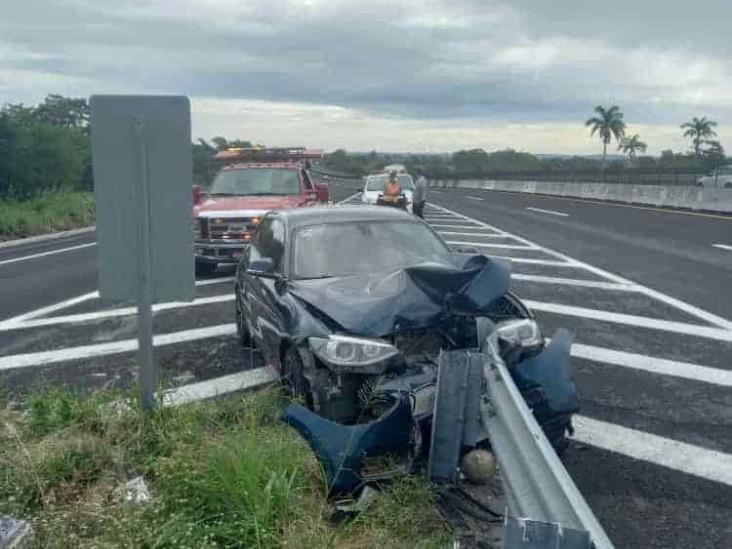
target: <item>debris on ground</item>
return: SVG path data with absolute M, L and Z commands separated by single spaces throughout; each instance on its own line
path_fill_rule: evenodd
M 29 543 L 32 533 L 32 529 L 30 523 L 24 520 L 17 519 L 13 517 L 0 515 L 0 548 L 7 549 L 20 549 L 24 547 Z
M 190 370 L 186 370 L 175 376 L 173 376 L 171 380 L 175 386 L 185 385 L 190 383 L 194 381 L 196 377 L 193 372 L 189 371 Z
M 483 485 L 489 483 L 497 471 L 496 459 L 492 453 L 486 450 L 480 449 L 474 449 L 463 456 L 460 467 L 467 480 L 474 484 Z
M 121 486 L 116 490 L 116 494 L 119 499 L 126 503 L 131 503 L 135 505 L 144 505 L 151 502 L 152 498 L 146 482 L 143 477 L 138 476 Z
M 494 548 L 501 547 L 501 526 L 504 520 L 503 513 L 506 503 L 499 480 L 493 486 L 489 487 L 484 485 L 478 486 L 463 481 L 456 484 L 443 484 L 438 489 L 438 506 L 442 515 L 451 525 L 457 542 L 461 548 Z

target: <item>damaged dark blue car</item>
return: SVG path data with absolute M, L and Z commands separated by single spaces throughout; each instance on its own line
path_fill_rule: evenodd
M 279 369 L 283 380 L 304 403 L 290 405 L 283 418 L 305 437 L 322 463 L 333 492 L 349 492 L 368 482 L 410 471 L 428 446 L 435 400 L 439 356 L 442 351 L 481 350 L 487 325 L 498 333 L 501 357 L 550 442 L 559 450 L 564 447 L 572 416 L 578 409 L 578 397 L 569 370 L 570 335 L 560 333 L 548 347 L 529 309 L 510 290 L 510 266 L 469 250 L 452 250 L 426 223 L 395 209 L 370 207 L 341 207 L 333 208 L 307 208 L 273 212 L 263 218 L 236 276 L 236 311 L 238 332 L 243 344 L 257 346 L 267 363 Z

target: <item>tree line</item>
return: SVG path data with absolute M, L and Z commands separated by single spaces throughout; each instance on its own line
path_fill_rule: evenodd
M 27 107 L 21 104 L 4 105 L 0 111 L 0 198 L 27 199 L 44 192 L 66 190 L 92 190 L 91 158 L 89 140 L 89 107 L 86 99 L 72 99 L 50 94 L 40 105 Z
M 320 168 L 338 174 L 360 176 L 376 171 L 391 163 L 403 163 L 412 171 L 423 173 L 432 178 L 477 178 L 500 173 L 573 172 L 581 173 L 600 170 L 612 173 L 631 169 L 646 170 L 675 170 L 690 173 L 702 173 L 726 162 L 724 149 L 716 138 L 716 122 L 705 117 L 695 118 L 681 125 L 682 134 L 690 140 L 690 150 L 687 154 L 664 150 L 660 157 L 641 156 L 648 148 L 638 135 L 627 136 L 623 114 L 618 106 L 608 108 L 597 106 L 592 117 L 585 122 L 591 136 L 598 135 L 603 146 L 601 158 L 534 155 L 509 149 L 491 152 L 480 149 L 462 150 L 449 154 L 422 154 L 350 153 L 342 149 L 327 154 Z M 39 105 L 8 104 L 0 108 L 0 198 L 25 200 L 43 193 L 62 190 L 89 191 L 93 189 L 90 136 L 90 109 L 86 98 L 69 98 L 58 95 L 48 95 Z M 253 145 L 248 141 L 215 137 L 209 141 L 200 139 L 191 144 L 194 182 L 206 186 L 210 184 L 218 169 L 212 158 L 215 152 L 229 147 L 247 147 Z M 608 159 L 607 150 L 613 139 L 628 159 L 624 162 Z
M 460 150 L 450 154 L 418 154 L 350 153 L 341 148 L 326 156 L 324 164 L 333 171 L 361 176 L 381 169 L 386 165 L 397 162 L 405 164 L 410 171 L 422 173 L 431 178 L 440 179 L 482 178 L 492 176 L 529 174 L 587 174 L 600 173 L 610 176 L 638 172 L 676 172 L 693 175 L 709 172 L 727 161 L 724 149 L 719 141 L 715 140 L 717 123 L 705 117 L 695 117 L 680 126 L 683 137 L 690 139 L 690 150 L 686 152 L 662 151 L 660 157 L 644 156 L 648 146 L 638 134 L 626 135 L 626 124 L 620 108 L 614 105 L 608 108 L 597 106 L 594 111 L 595 115 L 584 123 L 590 130 L 590 136 L 599 136 L 602 146 L 602 153 L 600 159 L 584 156 L 548 155 L 535 155 L 510 149 L 488 152 L 482 149 Z M 617 145 L 617 150 L 627 156 L 626 160 L 608 157 L 608 148 L 614 140 Z
M 0 199 L 26 200 L 47 192 L 66 191 L 92 191 L 93 185 L 90 133 L 90 107 L 86 98 L 69 98 L 58 95 L 48 95 L 40 104 L 31 106 L 20 104 L 7 104 L 0 108 Z M 210 142 L 200 139 L 192 144 L 192 157 L 194 182 L 208 186 L 218 169 L 211 158 L 216 151 L 230 147 L 251 147 L 251 142 L 240 140 L 229 141 L 222 137 L 215 137 Z
M 638 134 L 627 136 L 624 115 L 618 106 L 614 105 L 608 108 L 599 105 L 594 108 L 595 115 L 585 121 L 585 126 L 591 129 L 590 136 L 598 135 L 602 144 L 602 168 L 606 167 L 607 147 L 614 138 L 618 146 L 618 150 L 628 155 L 630 163 L 633 163 L 638 152 L 646 153 L 647 144 L 643 142 Z M 726 160 L 725 152 L 720 142 L 714 139 L 717 135 L 715 129 L 717 122 L 703 117 L 693 117 L 690 121 L 683 123 L 680 127 L 683 133 L 683 137 L 690 139 L 696 165 L 707 167 L 711 164 L 717 164 Z

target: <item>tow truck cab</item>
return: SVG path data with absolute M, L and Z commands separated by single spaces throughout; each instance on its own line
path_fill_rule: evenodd
M 253 232 L 262 216 L 269 211 L 290 208 L 306 207 L 330 202 L 330 192 L 327 184 L 314 181 L 309 170 L 311 160 L 322 158 L 323 152 L 298 147 L 294 148 L 268 149 L 261 148 L 231 149 L 218 152 L 213 159 L 227 163 L 217 174 L 207 194 L 198 186 L 193 187 L 193 226 L 195 246 L 194 250 L 197 275 L 211 274 L 219 264 L 234 264 L 238 262 L 250 242 Z

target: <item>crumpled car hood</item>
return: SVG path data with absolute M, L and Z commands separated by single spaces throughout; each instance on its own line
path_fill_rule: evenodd
M 290 285 L 289 293 L 325 314 L 350 333 L 374 337 L 384 337 L 398 331 L 431 327 L 438 324 L 450 313 L 477 315 L 488 312 L 492 303 L 508 291 L 510 283 L 510 270 L 507 264 L 478 255 L 453 254 L 443 263 L 424 263 L 390 273 L 372 273 L 326 279 L 293 281 Z

